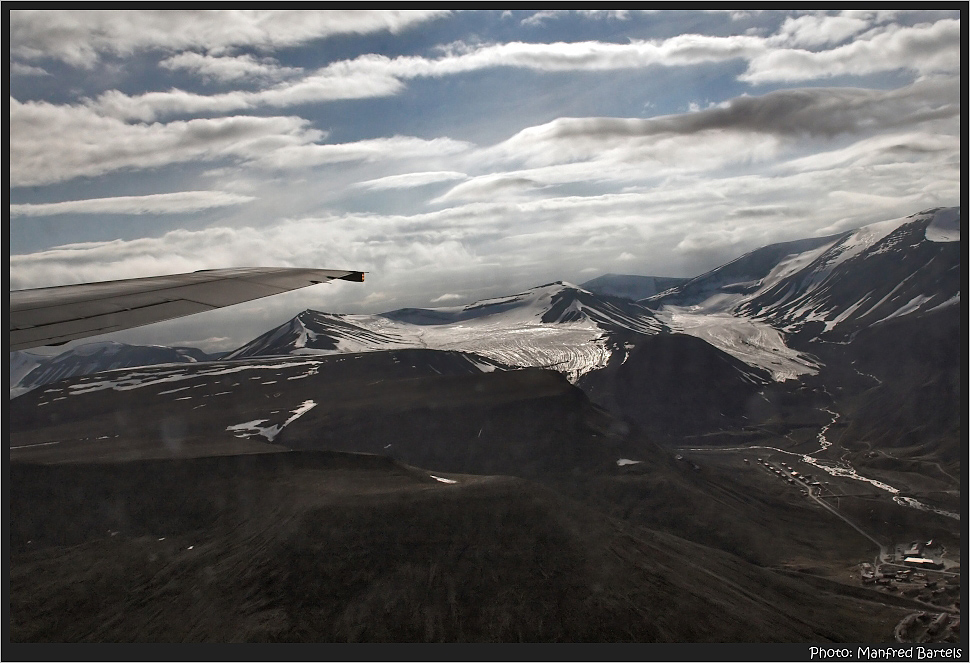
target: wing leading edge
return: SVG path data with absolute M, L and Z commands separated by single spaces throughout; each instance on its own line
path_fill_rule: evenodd
M 13 291 L 9 293 L 9 314 L 10 350 L 19 350 L 46 345 L 57 345 L 77 339 L 126 329 L 223 307 L 333 280 L 364 281 L 364 273 L 359 271 L 292 268 L 233 268 L 151 277 Z

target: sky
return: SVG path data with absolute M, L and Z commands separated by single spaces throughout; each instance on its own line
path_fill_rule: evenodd
M 209 351 L 233 349 L 305 309 L 370 314 L 408 306 L 454 306 L 562 279 L 577 284 L 607 273 L 694 277 L 765 244 L 826 235 L 960 201 L 960 11 L 940 11 L 205 11 L 172 11 L 9 11 L 10 289 L 18 289 L 230 267 L 296 266 L 368 271 L 366 283 L 332 283 L 103 337 L 125 342 L 196 346 Z

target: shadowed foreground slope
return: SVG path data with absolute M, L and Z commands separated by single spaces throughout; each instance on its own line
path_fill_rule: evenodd
M 703 546 L 613 520 L 522 478 L 451 475 L 452 485 L 384 457 L 326 452 L 291 452 L 222 457 L 75 465 L 11 464 L 10 634 L 16 641 L 887 641 L 902 609 L 829 594 Z

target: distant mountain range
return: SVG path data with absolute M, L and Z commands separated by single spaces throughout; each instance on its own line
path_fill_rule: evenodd
M 573 383 L 589 372 L 605 366 L 616 349 L 613 338 L 630 334 L 645 336 L 664 332 L 666 328 L 647 307 L 632 301 L 596 295 L 566 282 L 554 282 L 515 295 L 480 301 L 466 306 L 426 309 L 402 309 L 378 315 L 339 315 L 307 311 L 227 355 L 228 359 L 295 354 L 324 354 L 414 348 L 460 351 L 479 355 L 492 365 L 508 368 L 538 367 L 551 368 L 565 374 Z
M 864 348 L 886 344 L 881 328 L 905 329 L 926 319 L 952 321 L 960 312 L 960 208 L 943 208 L 877 223 L 836 235 L 769 245 L 691 280 L 608 274 L 578 286 L 560 280 L 516 294 L 453 307 L 401 309 L 375 315 L 348 315 L 308 310 L 222 357 L 231 360 L 290 355 L 322 355 L 412 349 L 461 352 L 474 359 L 482 371 L 534 367 L 554 369 L 590 393 L 595 400 L 644 425 L 677 434 L 700 429 L 710 431 L 736 429 L 765 418 L 750 404 L 782 398 L 781 394 L 809 385 L 828 396 L 857 379 L 867 388 L 900 361 Z M 48 360 L 24 353 L 11 353 L 11 396 L 64 378 L 141 365 L 205 361 L 216 358 L 194 349 L 132 346 L 94 342 Z M 861 368 L 845 369 L 858 359 L 867 362 L 869 378 L 862 378 Z M 637 301 L 615 295 L 652 293 Z M 933 322 L 935 328 L 951 329 L 951 322 Z M 859 344 L 845 345 L 862 333 Z M 683 418 L 684 407 L 695 413 Z
M 112 370 L 159 364 L 209 361 L 218 358 L 221 354 L 209 354 L 195 348 L 187 347 L 139 346 L 109 341 L 84 344 L 53 357 L 46 357 L 28 352 L 18 351 L 10 352 L 10 397 L 13 398 L 32 389 L 67 378 Z

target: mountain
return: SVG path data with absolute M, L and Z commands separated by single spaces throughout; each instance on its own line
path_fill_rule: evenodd
M 138 346 L 110 341 L 83 344 L 53 357 L 45 357 L 24 352 L 10 352 L 11 370 L 10 399 L 38 387 L 71 377 L 124 368 L 162 364 L 208 361 L 218 357 L 192 347 Z
M 502 368 L 544 367 L 555 369 L 586 391 L 597 404 L 665 439 L 674 440 L 685 435 L 708 435 L 707 441 L 735 439 L 745 429 L 750 437 L 767 424 L 812 426 L 842 399 L 842 409 L 862 414 L 879 408 L 862 405 L 861 393 L 873 389 L 871 374 L 894 380 L 884 355 L 873 349 L 891 344 L 894 330 L 959 313 L 959 209 L 947 207 L 878 223 L 836 235 L 765 246 L 691 280 L 609 275 L 593 280 L 602 288 L 626 286 L 672 286 L 637 303 L 562 282 L 551 283 L 516 294 L 453 307 L 396 310 L 377 315 L 345 315 L 307 311 L 231 353 L 228 358 L 343 353 L 420 347 L 472 353 L 483 366 Z M 949 404 L 959 391 L 949 377 L 939 388 Z M 949 420 L 933 429 L 950 437 L 955 425 L 950 414 Z M 954 338 L 937 338 L 944 355 L 954 347 Z M 934 360 L 933 375 L 943 375 L 943 360 Z M 887 333 L 863 333 L 857 344 L 850 343 L 861 331 L 887 329 Z M 894 399 L 914 386 L 902 381 Z
M 25 376 L 37 367 L 45 362 L 48 358 L 44 356 L 24 351 L 11 351 L 9 354 L 9 365 L 11 397 L 14 396 L 13 390 L 20 381 Z
M 837 396 L 838 408 L 847 425 L 842 439 L 847 458 L 858 464 L 899 466 L 908 462 L 910 468 L 938 476 L 959 477 L 965 449 L 965 397 L 962 393 L 962 374 L 961 359 L 966 346 L 966 329 L 959 305 L 911 315 L 903 315 L 859 330 L 848 343 L 814 343 L 814 349 L 824 366 L 816 379 L 829 393 Z
M 489 371 L 479 358 L 461 353 L 419 349 L 341 355 L 255 358 L 242 360 L 140 367 L 72 378 L 10 401 L 11 456 L 19 461 L 52 462 L 56 460 L 187 457 L 281 449 L 323 449 L 391 455 L 401 461 L 441 471 L 525 476 L 580 468 L 615 468 L 618 458 L 642 459 L 644 442 L 556 372 L 545 370 Z
M 597 403 L 639 425 L 663 442 L 678 443 L 686 435 L 738 430 L 761 419 L 763 395 L 766 386 L 772 382 L 770 373 L 764 369 L 752 367 L 697 338 L 683 334 L 659 334 L 642 340 L 628 348 L 623 361 L 615 361 L 602 369 L 583 376 L 577 384 Z
M 305 311 L 283 325 L 262 335 L 228 355 L 227 359 L 290 354 L 324 354 L 412 348 L 424 348 L 472 353 L 484 358 L 488 364 L 506 367 L 550 367 L 564 373 L 573 383 L 583 375 L 606 365 L 615 348 L 608 340 L 615 334 L 654 335 L 665 328 L 646 307 L 628 300 L 597 295 L 566 282 L 554 282 L 515 295 L 485 300 L 464 306 L 425 309 L 407 308 L 376 315 L 342 315 Z
M 726 313 L 738 318 L 765 322 L 775 329 L 802 340 L 846 341 L 861 330 L 903 316 L 917 315 L 959 304 L 960 278 L 960 208 L 941 208 L 873 224 L 834 236 L 773 245 L 759 249 L 673 289 L 645 300 L 652 308 L 664 307 L 673 312 L 667 315 L 713 316 Z
M 580 284 L 582 288 L 596 294 L 638 300 L 647 298 L 682 284 L 690 279 L 685 278 L 629 275 L 608 273 Z
M 960 208 L 940 208 L 872 224 L 834 236 L 772 245 L 759 249 L 668 291 L 641 301 L 674 331 L 696 336 L 751 365 L 770 370 L 776 382 L 792 381 L 803 389 L 800 398 L 778 395 L 770 409 L 779 409 L 778 398 L 811 407 L 784 408 L 787 425 L 810 416 L 810 410 L 835 412 L 847 428 L 842 449 L 858 463 L 874 463 L 878 456 L 872 449 L 892 449 L 897 468 L 905 461 L 925 467 L 938 462 L 945 476 L 958 475 L 962 433 L 961 379 L 957 359 L 965 343 L 961 328 Z

